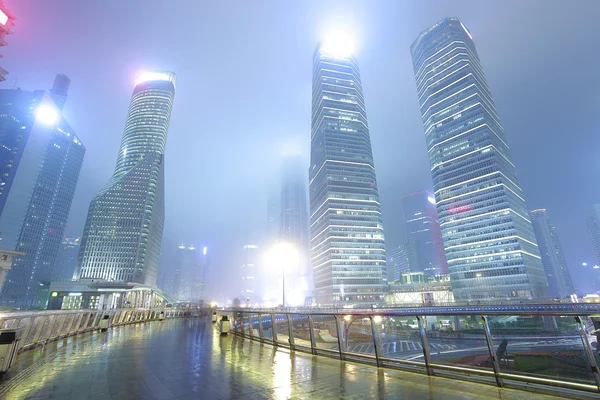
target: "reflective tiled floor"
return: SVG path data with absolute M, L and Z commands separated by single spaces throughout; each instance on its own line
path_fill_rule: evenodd
M 275 350 L 269 346 L 247 341 L 231 335 L 220 337 L 207 320 L 191 320 L 172 320 L 119 327 L 107 333 L 89 333 L 50 344 L 44 349 L 36 349 L 22 353 L 13 368 L 0 384 L 0 398 L 13 399 L 277 399 L 438 399 L 442 400 L 465 399 L 551 399 L 555 397 L 449 379 L 367 366 L 299 353 L 294 354 L 285 349 Z

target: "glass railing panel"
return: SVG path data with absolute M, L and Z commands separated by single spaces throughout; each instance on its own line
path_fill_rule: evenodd
M 339 352 L 338 336 L 335 317 L 332 315 L 316 315 L 312 317 L 313 321 L 313 326 L 315 339 L 317 348 L 327 350 Z
M 430 316 L 422 317 L 422 323 L 425 328 L 429 346 L 431 363 L 466 368 L 489 371 L 493 371 L 493 367 L 485 337 L 482 318 L 478 315 L 462 315 L 458 316 Z M 419 360 L 423 360 L 422 356 Z
M 38 339 L 39 341 L 43 340 L 47 340 L 50 336 L 52 330 L 54 326 L 54 322 L 56 318 L 56 315 L 49 315 L 44 319 L 44 323 L 40 332 L 40 335 Z
M 289 333 L 287 315 L 283 314 L 275 314 L 275 329 L 277 333 L 277 341 L 281 343 L 289 344 Z
M 416 317 L 398 316 L 384 316 L 386 317 L 376 318 L 375 322 L 379 325 L 381 341 L 381 357 L 420 363 L 424 365 L 422 344 L 419 332 L 418 321 Z
M 342 337 L 344 341 L 344 347 L 348 353 L 362 354 L 371 356 L 375 356 L 374 344 L 373 339 L 371 321 L 368 316 L 356 315 L 343 315 L 343 330 Z
M 99 313 L 95 312 L 91 313 L 90 312 L 90 317 L 87 324 L 87 328 L 91 328 L 95 326 L 95 322 L 99 317 Z
M 17 327 L 20 320 L 20 318 L 12 318 L 4 320 L 0 326 L 3 329 L 9 329 Z
M 292 314 L 292 326 L 295 345 L 297 347 L 303 347 L 311 349 L 310 332 L 309 327 L 309 323 L 307 315 Z
M 263 333 L 263 338 L 269 340 L 273 340 L 273 325 L 270 314 L 261 314 L 260 318 L 261 318 L 262 329 Z
M 594 378 L 591 372 L 590 364 L 578 324 L 572 316 L 489 316 L 488 321 L 500 370 L 506 373 L 532 376 L 558 380 L 585 383 L 595 383 Z

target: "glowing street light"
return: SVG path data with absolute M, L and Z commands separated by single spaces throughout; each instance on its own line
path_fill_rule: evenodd
M 36 120 L 40 122 L 45 125 L 54 125 L 58 122 L 60 118 L 60 114 L 57 108 L 47 104 L 43 104 L 38 107 L 35 111 Z
M 282 304 L 285 308 L 285 269 L 295 265 L 297 262 L 299 257 L 296 247 L 288 243 L 281 242 L 274 246 L 274 247 L 267 256 L 268 258 L 269 264 L 281 268 L 282 272 Z
M 353 42 L 350 36 L 346 33 L 341 31 L 331 33 L 324 42 L 322 47 L 323 51 L 336 58 L 346 58 L 351 56 L 354 48 Z

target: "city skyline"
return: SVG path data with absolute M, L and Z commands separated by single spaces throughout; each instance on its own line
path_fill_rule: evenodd
M 585 229 L 585 212 L 593 203 L 597 202 L 598 195 L 592 195 L 595 190 L 590 184 L 587 188 L 581 185 L 582 192 L 575 196 L 567 196 L 571 192 L 576 192 L 566 188 L 573 188 L 574 182 L 561 182 L 551 191 L 544 175 L 557 176 L 569 176 L 569 172 L 575 168 L 589 171 L 588 181 L 595 173 L 593 168 L 579 168 L 584 163 L 591 163 L 591 158 L 582 153 L 573 166 L 569 165 L 560 173 L 552 173 L 552 168 L 557 168 L 549 164 L 550 171 L 542 171 L 534 166 L 529 169 L 526 155 L 532 144 L 538 142 L 539 135 L 533 135 L 535 131 L 553 132 L 545 124 L 543 116 L 551 114 L 559 116 L 558 112 L 551 112 L 552 106 L 543 106 L 547 108 L 540 112 L 541 105 L 534 107 L 534 111 L 539 116 L 537 120 L 541 127 L 517 135 L 508 130 L 508 125 L 520 123 L 525 116 L 517 111 L 511 111 L 509 102 L 522 93 L 526 93 L 544 104 L 542 98 L 528 88 L 529 82 L 522 87 L 510 82 L 512 78 L 524 79 L 531 73 L 532 58 L 542 60 L 549 55 L 545 48 L 536 50 L 535 56 L 525 57 L 529 62 L 524 64 L 525 68 L 519 72 L 526 75 L 519 75 L 515 73 L 516 64 L 507 57 L 500 57 L 510 44 L 510 51 L 516 53 L 518 59 L 524 59 L 518 54 L 524 54 L 523 45 L 516 44 L 516 48 L 512 48 L 515 43 L 514 37 L 525 38 L 529 41 L 539 37 L 528 28 L 525 36 L 525 29 L 518 24 L 524 17 L 517 18 L 508 14 L 518 15 L 513 4 L 502 15 L 509 17 L 501 26 L 513 25 L 513 31 L 508 33 L 511 39 L 502 36 L 502 28 L 495 26 L 486 26 L 486 17 L 481 12 L 478 16 L 474 11 L 458 8 L 454 10 L 443 9 L 434 13 L 430 12 L 415 13 L 415 21 L 406 27 L 406 32 L 390 43 L 383 47 L 382 42 L 377 42 L 377 36 L 380 32 L 367 24 L 364 19 L 360 19 L 357 34 L 361 39 L 359 58 L 361 65 L 361 71 L 369 106 L 369 120 L 373 134 L 373 145 L 377 160 L 379 186 L 384 218 L 386 220 L 394 215 L 393 205 L 402 193 L 406 193 L 416 190 L 431 188 L 424 177 L 428 179 L 426 164 L 421 156 L 419 163 L 409 163 L 402 160 L 410 153 L 427 155 L 422 138 L 422 130 L 415 129 L 414 119 L 418 113 L 414 97 L 414 83 L 408 79 L 404 66 L 399 76 L 388 86 L 398 88 L 406 100 L 408 111 L 400 114 L 399 120 L 403 125 L 406 115 L 410 115 L 407 127 L 401 129 L 400 139 L 407 145 L 398 146 L 399 138 L 394 137 L 395 128 L 385 125 L 382 121 L 386 113 L 398 110 L 397 106 L 392 106 L 389 95 L 379 93 L 383 88 L 381 82 L 376 79 L 378 74 L 389 77 L 392 69 L 407 63 L 410 57 L 407 52 L 407 44 L 419 31 L 435 22 L 443 16 L 452 15 L 459 15 L 471 29 L 477 40 L 478 52 L 485 52 L 493 57 L 482 57 L 485 71 L 501 115 L 503 123 L 507 129 L 509 141 L 514 154 L 515 163 L 518 167 L 522 185 L 530 205 L 530 209 L 541 206 L 547 207 L 552 214 L 564 242 L 563 246 L 570 265 L 576 269 L 581 269 L 581 259 L 590 261 L 593 251 Z M 195 195 L 185 197 L 183 184 L 172 181 L 173 194 L 169 197 L 174 207 L 168 206 L 167 214 L 171 213 L 171 220 L 181 224 L 183 214 L 181 210 L 188 210 L 190 223 L 182 228 L 185 232 L 177 233 L 172 229 L 168 236 L 172 238 L 164 241 L 170 240 L 176 244 L 180 242 L 181 237 L 189 238 L 190 242 L 200 242 L 196 237 L 210 238 L 210 245 L 215 248 L 220 268 L 230 268 L 228 259 L 224 255 L 235 245 L 226 243 L 225 239 L 244 243 L 247 231 L 239 234 L 245 238 L 233 238 L 224 231 L 231 232 L 232 220 L 248 222 L 248 226 L 255 225 L 252 218 L 240 218 L 241 213 L 234 211 L 225 222 L 221 230 L 215 229 L 219 225 L 211 215 L 217 214 L 212 210 L 209 214 L 199 209 L 193 210 L 188 206 L 197 203 Z M 103 143 L 94 147 L 92 158 L 85 163 L 83 173 L 87 170 L 85 183 L 80 184 L 77 192 L 86 193 L 78 196 L 91 197 L 90 193 L 96 191 L 103 183 L 103 165 L 111 164 L 113 160 L 103 155 Z M 18 55 L 16 46 L 23 47 L 23 25 L 14 28 L 15 34 L 11 35 L 10 44 L 6 49 L 7 54 L 4 61 L 14 65 L 6 65 L 9 71 L 8 80 L 4 85 L 14 85 L 14 78 L 19 77 L 19 85 L 26 87 L 36 87 L 28 77 L 26 71 L 16 63 L 15 56 L 10 57 L 11 51 Z M 93 111 L 104 117 L 108 115 L 115 122 L 107 121 L 107 127 L 102 129 L 107 135 L 91 134 L 95 129 L 90 129 L 89 137 L 103 137 L 102 141 L 106 141 L 106 146 L 111 143 L 114 149 L 114 137 L 111 142 L 109 134 L 114 136 L 115 132 L 109 125 L 121 125 L 123 112 L 109 113 L 98 106 L 98 100 L 91 98 L 87 99 L 80 95 L 78 101 L 83 108 L 89 100 Z M 115 81 L 120 82 L 122 87 L 117 89 L 124 93 L 128 91 L 122 89 L 124 81 L 130 81 L 133 70 L 145 66 L 139 64 L 146 62 L 139 56 L 134 64 L 132 59 L 126 59 L 127 66 L 121 71 L 107 70 L 108 75 L 105 79 L 99 74 L 98 82 L 116 77 Z M 183 151 L 183 154 L 177 156 L 181 161 L 175 159 L 167 154 L 167 158 L 175 163 L 169 165 L 173 176 L 179 176 L 183 179 L 189 179 L 183 166 L 183 160 L 190 159 L 182 145 L 183 141 L 176 139 L 174 134 L 170 140 L 174 140 L 173 154 Z M 292 52 L 296 53 L 294 60 L 309 58 L 317 36 L 321 36 L 316 28 L 299 47 Z M 571 30 L 566 27 L 554 27 L 547 32 L 550 38 L 563 36 L 573 38 L 578 37 L 585 38 L 584 33 Z M 66 233 L 71 236 L 81 235 L 81 228 L 76 226 L 82 226 L 81 219 L 82 211 L 74 211 Z M 294 76 L 303 76 L 297 81 L 306 81 L 306 70 L 310 71 L 310 66 L 306 67 L 306 60 L 302 60 Z M 391 50 L 385 54 L 391 55 L 390 65 L 386 65 L 373 57 L 383 49 Z M 579 146 L 580 140 L 585 131 L 575 127 L 568 129 L 576 133 L 569 136 L 575 141 L 572 146 Z M 213 184 L 214 179 L 203 172 L 204 184 L 214 188 L 218 191 L 223 189 L 220 183 Z M 76 109 L 67 110 L 81 116 L 77 124 L 78 132 L 82 131 L 80 122 L 90 118 L 91 111 L 75 113 Z M 539 143 L 540 151 L 550 156 L 556 155 L 556 150 L 552 150 L 547 143 Z M 228 193 L 232 198 L 243 192 L 247 192 L 250 188 L 243 182 L 240 187 Z M 208 154 L 200 161 L 200 165 L 217 165 L 212 155 Z M 586 270 L 577 275 L 577 280 L 584 285 L 590 281 L 591 275 L 585 275 Z M 255 207 L 252 198 L 247 206 L 257 210 L 257 214 L 262 214 L 264 209 L 264 200 L 261 207 Z M 389 239 L 399 234 L 392 227 L 386 227 L 386 235 Z M 553 137 L 557 143 L 555 146 L 565 148 L 564 143 L 556 132 Z M 76 90 L 81 94 L 85 85 L 78 78 Z M 174 119 L 180 127 L 181 132 L 185 132 L 179 120 L 184 114 L 176 114 Z M 507 59 L 503 68 L 497 67 L 493 64 L 500 59 Z M 298 137 L 306 137 L 306 128 L 298 129 L 294 126 L 293 131 L 301 131 Z M 194 78 L 202 82 L 199 77 L 195 77 L 188 70 L 187 75 L 187 81 L 192 82 Z M 211 143 L 216 140 L 216 152 L 223 148 L 218 139 L 210 138 Z M 125 103 L 127 98 L 119 100 L 120 95 L 114 95 L 115 103 Z M 205 201 L 207 212 L 215 207 L 213 203 Z M 259 172 L 265 170 L 264 163 L 259 163 L 255 166 Z M 238 179 L 244 180 L 247 176 L 244 171 L 237 174 Z M 236 144 L 236 139 L 228 143 L 236 149 L 243 145 Z M 55 70 L 66 70 L 62 63 L 56 64 Z M 208 131 L 215 131 L 209 119 L 204 120 L 209 124 Z M 398 153 L 390 155 L 388 148 L 395 148 Z M 260 141 L 272 136 L 264 135 L 255 138 Z M 490 46 L 490 43 L 500 44 L 500 48 Z M 172 68 L 178 72 L 182 69 L 177 65 Z M 172 56 L 173 64 L 177 64 L 177 57 Z M 305 147 L 301 152 L 305 158 L 307 154 Z M 157 62 L 158 58 L 150 58 L 149 62 Z M 577 85 L 579 81 L 577 77 L 571 84 Z M 207 141 L 205 135 L 197 140 Z M 19 11 L 19 5 L 15 4 L 15 12 Z M 299 126 L 306 126 L 305 115 L 302 124 Z M 216 281 L 221 283 L 225 280 L 219 277 Z M 280 145 L 268 147 L 271 151 Z M 223 205 L 227 205 L 228 199 L 223 199 Z M 506 83 L 500 83 L 504 77 L 506 75 Z M 304 93 L 302 102 L 306 103 L 306 97 Z M 200 147 L 191 145 L 189 150 Z M 592 86 L 588 80 L 585 87 Z M 78 203 L 89 203 L 89 199 Z M 243 228 L 244 232 L 254 228 Z M 527 15 L 528 9 L 521 10 Z M 74 106 L 71 101 L 67 108 Z M 586 152 L 586 147 L 581 147 L 582 151 Z M 541 77 L 537 75 L 539 79 L 544 79 L 543 73 Z M 257 153 L 255 157 L 259 158 L 261 153 Z M 34 61 L 28 65 L 37 65 Z M 257 171 L 251 175 L 260 175 Z M 565 126 L 560 123 L 560 116 L 558 126 Z M 402 177 L 402 174 L 409 176 L 409 178 Z M 551 203 L 544 203 L 547 198 Z M 554 44 L 560 47 L 561 42 Z M 54 70 L 45 73 L 53 74 Z M 584 22 L 577 25 L 585 26 Z M 90 93 L 94 90 L 85 89 Z M 274 129 L 267 126 L 267 130 Z M 171 222 L 172 227 L 177 224 Z M 91 124 L 86 122 L 85 127 Z M 578 206 L 583 203 L 585 207 Z M 557 92 L 561 90 L 559 85 Z M 578 214 L 578 210 L 584 210 Z M 574 123 L 579 124 L 580 120 Z M 552 98 L 556 96 L 546 96 Z M 301 145 L 306 147 L 305 143 Z

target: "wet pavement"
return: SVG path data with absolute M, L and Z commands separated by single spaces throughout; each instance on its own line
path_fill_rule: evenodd
M 234 336 L 220 336 L 207 319 L 171 320 L 117 327 L 106 333 L 97 332 L 84 334 L 48 344 L 45 349 L 39 348 L 22 353 L 13 368 L 0 383 L 0 398 L 5 399 L 242 399 L 438 399 L 442 400 L 467 399 L 490 399 L 517 400 L 552 399 L 556 397 L 438 377 L 428 377 L 424 375 L 375 367 L 278 349 Z

